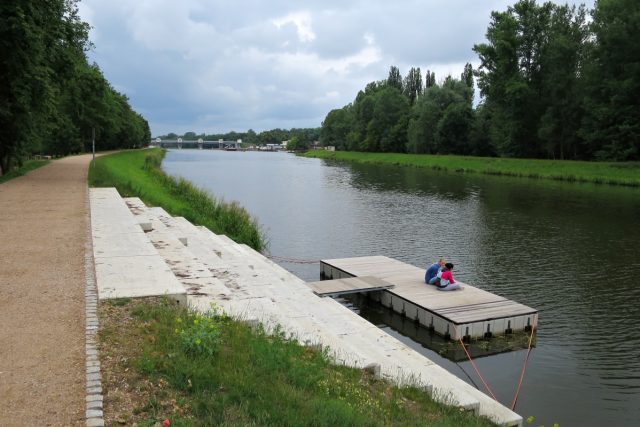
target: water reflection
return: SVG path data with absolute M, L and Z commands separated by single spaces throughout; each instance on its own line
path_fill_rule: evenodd
M 640 191 L 634 189 L 466 174 L 449 174 L 407 167 L 339 164 L 275 153 L 237 153 L 170 150 L 163 166 L 169 173 L 179 174 L 229 200 L 237 200 L 256 216 L 269 234 L 271 254 L 307 260 L 374 255 L 386 255 L 422 267 L 444 255 L 455 264 L 457 278 L 540 310 L 540 327 L 517 410 L 520 414 L 536 416 L 536 423 L 547 425 L 634 425 L 640 414 L 640 329 L 636 325 L 640 312 L 637 301 L 640 296 L 640 226 Z M 501 401 L 510 404 L 524 358 L 522 350 L 479 359 L 478 364 Z M 466 381 L 476 381 L 467 362 L 453 363 L 434 354 L 428 356 Z M 318 280 L 319 266 L 287 263 L 281 265 L 308 281 Z M 385 329 L 420 351 L 428 351 L 421 345 L 389 328 Z

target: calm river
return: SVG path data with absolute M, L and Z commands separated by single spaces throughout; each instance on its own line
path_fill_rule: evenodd
M 170 150 L 162 166 L 168 173 L 184 177 L 228 201 L 237 200 L 257 218 L 269 240 L 269 253 L 282 257 L 309 260 L 376 255 L 386 255 L 417 266 L 426 266 L 442 255 L 455 264 L 458 279 L 540 310 L 537 346 L 532 352 L 516 411 L 525 417 L 534 416 L 534 425 L 587 426 L 627 426 L 640 424 L 640 328 L 636 322 L 640 321 L 640 190 L 634 189 L 476 175 L 448 174 L 403 167 L 340 164 L 279 153 Z M 476 359 L 481 372 L 502 404 L 511 405 L 526 351 L 521 350 Z M 464 380 L 482 386 L 469 362 L 454 363 L 400 334 L 391 322 L 379 325 Z M 307 281 L 319 280 L 319 264 L 280 264 Z

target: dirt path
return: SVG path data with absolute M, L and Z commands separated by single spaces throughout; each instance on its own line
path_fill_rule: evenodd
M 65 425 L 84 425 L 85 409 L 84 289 L 85 285 L 84 252 L 87 230 L 86 206 L 87 190 L 86 177 L 90 156 L 77 156 L 63 159 L 0 185 L 0 426 Z

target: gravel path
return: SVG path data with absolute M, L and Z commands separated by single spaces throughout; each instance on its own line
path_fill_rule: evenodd
M 84 250 L 87 237 L 87 173 L 90 157 L 86 155 L 61 159 L 25 175 L 0 185 L 0 426 L 17 426 L 52 425 L 58 426 L 85 425 L 85 313 L 85 283 Z

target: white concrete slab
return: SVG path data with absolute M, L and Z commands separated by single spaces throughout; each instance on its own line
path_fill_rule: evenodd
M 120 196 L 114 188 L 90 189 L 90 201 L 96 280 L 99 298 L 145 297 L 166 295 L 186 305 L 186 291 L 150 242 Z
M 102 232 L 99 231 L 93 234 L 94 254 L 95 257 L 121 257 L 144 256 L 158 256 L 158 252 L 142 233 L 119 233 L 120 228 L 117 232 L 110 232 L 106 230 Z M 115 220 L 110 227 L 117 227 Z

